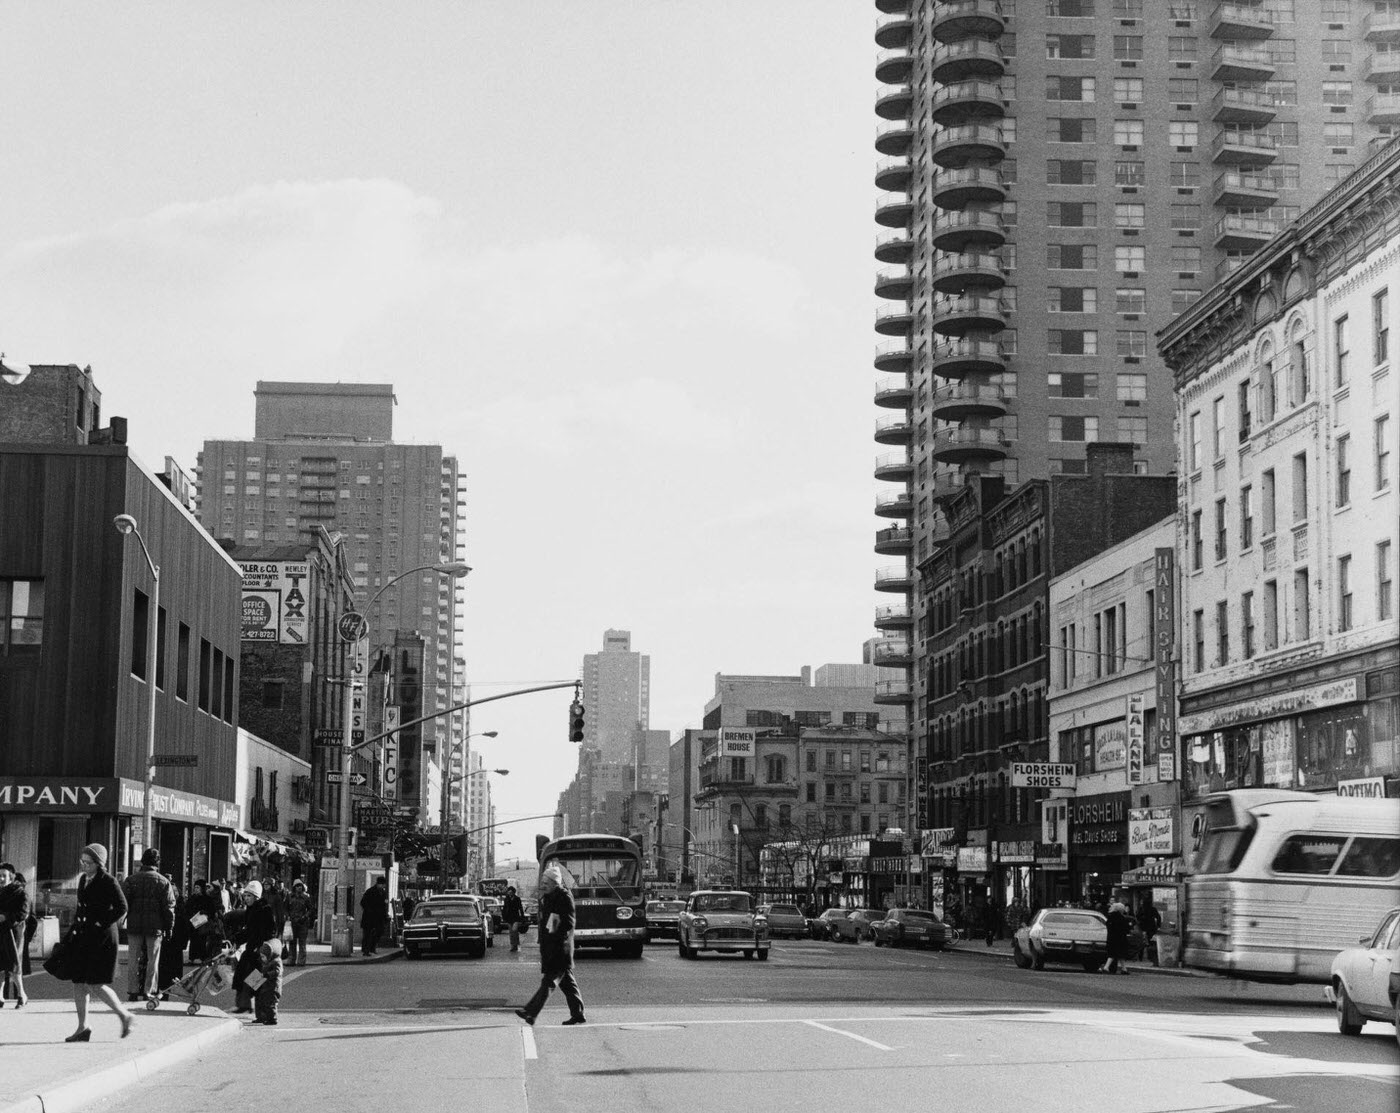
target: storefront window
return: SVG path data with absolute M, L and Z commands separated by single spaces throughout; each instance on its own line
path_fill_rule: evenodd
M 1298 767 L 1300 787 L 1312 790 L 1335 785 L 1338 781 L 1383 775 L 1397 772 L 1396 717 L 1396 697 L 1390 697 L 1364 704 L 1354 704 L 1307 713 L 1298 717 Z
M 1211 792 L 1258 786 L 1262 783 L 1262 729 L 1256 725 L 1191 736 L 1186 739 L 1186 783 L 1188 796 L 1201 796 Z

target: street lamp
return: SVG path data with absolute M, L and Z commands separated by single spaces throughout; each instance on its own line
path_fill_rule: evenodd
M 440 838 L 439 867 L 441 871 L 441 881 L 445 887 L 447 870 L 452 858 L 452 845 L 450 839 L 448 824 L 448 801 L 450 785 L 455 781 L 464 782 L 477 775 L 491 773 L 503 776 L 509 775 L 510 769 L 478 769 L 454 776 L 449 776 L 446 772 L 447 766 L 445 762 L 440 811 Z M 457 743 L 452 752 L 465 743 L 466 738 Z M 497 732 L 485 732 L 486 736 L 495 737 Z
M 458 752 L 471 738 L 480 737 L 497 738 L 499 732 L 493 730 L 469 734 L 454 744 L 451 751 L 444 757 L 441 770 L 442 785 L 441 790 L 440 817 L 441 817 L 440 828 L 444 835 L 448 834 L 448 818 L 450 786 L 455 781 L 465 779 L 461 776 L 453 777 L 449 774 L 451 762 Z
M 344 919 L 342 930 L 333 934 L 332 947 L 334 956 L 342 957 L 352 953 L 350 900 L 353 889 L 350 878 L 349 824 L 351 808 L 351 767 L 355 747 L 351 725 L 354 716 L 355 678 L 357 649 L 362 637 L 367 651 L 368 641 L 362 622 L 361 637 L 349 638 L 343 630 L 342 637 L 346 637 L 346 660 L 342 723 L 341 772 L 338 833 L 340 842 L 340 863 L 337 881 L 337 908 L 343 908 Z M 407 570 L 395 576 L 379 588 L 364 604 L 364 612 L 368 612 L 376 600 L 393 585 L 411 575 L 422 572 L 432 572 L 457 578 L 465 577 L 472 569 L 464 562 L 457 561 L 422 565 Z
M 143 850 L 151 845 L 153 832 L 153 802 L 156 698 L 157 630 L 160 601 L 160 568 L 154 561 L 134 517 L 128 514 L 119 514 L 114 519 L 114 526 L 121 535 L 135 535 L 150 569 L 153 584 L 148 616 L 146 679 L 149 691 L 143 825 L 141 844 Z

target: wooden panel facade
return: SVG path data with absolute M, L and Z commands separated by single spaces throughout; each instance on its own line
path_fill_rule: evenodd
M 118 513 L 132 514 L 161 572 L 161 604 L 167 629 L 164 686 L 156 695 L 156 753 L 197 754 L 196 767 L 158 769 L 157 784 L 228 801 L 235 800 L 237 706 L 218 718 L 198 708 L 200 640 L 206 639 L 238 666 L 241 595 L 239 570 L 159 481 L 142 470 L 123 446 L 0 445 L 0 579 L 43 579 L 45 591 L 43 641 L 38 655 L 0 657 L 0 773 L 11 775 L 121 776 L 144 781 L 148 699 L 147 682 L 131 673 L 136 590 L 151 593 L 151 574 L 136 537 L 119 535 L 112 522 Z M 190 626 L 189 698 L 175 697 L 179 623 Z

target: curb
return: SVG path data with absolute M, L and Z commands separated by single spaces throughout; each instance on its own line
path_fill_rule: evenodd
M 401 956 L 403 952 L 401 947 L 380 954 L 343 959 L 332 959 L 324 962 L 308 963 L 306 968 L 330 966 L 353 966 L 377 964 L 390 961 Z M 0 1113 L 8 1112 L 0 1109 Z
M 145 1080 L 160 1071 L 181 1062 L 238 1033 L 242 1026 L 237 1020 L 228 1017 L 214 1026 L 129 1060 L 30 1095 L 0 1109 L 0 1113 L 71 1113 Z
M 1132 965 L 1129 973 L 1155 975 L 1172 977 L 1207 978 L 1211 976 L 1209 973 L 1185 968 L 1144 965 Z M 1004 952 L 994 949 L 979 951 L 974 948 L 953 946 L 946 949 L 945 954 L 965 954 L 982 958 L 992 958 L 1014 963 L 1014 956 L 1009 952 Z

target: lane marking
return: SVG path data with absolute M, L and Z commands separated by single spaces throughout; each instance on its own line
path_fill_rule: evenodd
M 524 1055 L 525 1060 L 536 1060 L 538 1057 L 537 1047 L 534 1039 L 532 1027 L 528 1026 L 521 1027 L 521 1033 Z
M 892 1052 L 893 1048 L 866 1037 L 812 1020 L 806 1020 L 802 1022 L 809 1026 L 847 1037 L 877 1049 Z

